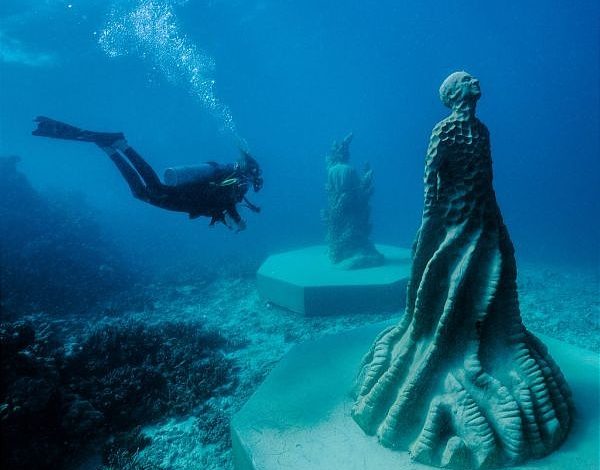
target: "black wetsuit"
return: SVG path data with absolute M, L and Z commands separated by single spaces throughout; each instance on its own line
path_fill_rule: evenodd
M 234 164 L 221 165 L 215 162 L 206 162 L 214 168 L 211 177 L 190 183 L 172 186 L 162 183 L 153 169 L 133 148 L 128 146 L 123 152 L 114 151 L 110 157 L 126 180 L 134 196 L 139 199 L 161 208 L 169 210 L 188 213 L 190 218 L 196 218 L 200 216 L 211 217 L 211 225 L 217 222 L 226 223 L 224 215 L 228 214 L 236 224 L 240 224 L 242 220 L 235 206 L 243 201 L 249 188 L 249 183 L 246 177 L 237 170 Z
M 188 213 L 190 218 L 206 216 L 211 218 L 211 225 L 218 221 L 227 225 L 226 215 L 230 217 L 241 231 L 245 225 L 235 206 L 243 201 L 248 208 L 258 213 L 261 209 L 250 203 L 245 196 L 251 184 L 256 192 L 262 188 L 261 172 L 258 163 L 249 153 L 242 151 L 242 158 L 235 164 L 221 165 L 215 162 L 206 162 L 210 170 L 204 176 L 183 184 L 169 185 L 163 183 L 149 164 L 131 147 L 126 143 L 125 136 L 120 132 L 112 133 L 88 131 L 44 116 L 38 116 L 35 120 L 37 127 L 31 134 L 39 136 L 94 143 L 109 155 L 127 182 L 134 196 L 139 199 L 156 206 L 169 210 Z

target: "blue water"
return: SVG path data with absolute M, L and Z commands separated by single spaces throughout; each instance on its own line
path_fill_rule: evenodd
M 352 132 L 351 161 L 358 168 L 368 161 L 374 171 L 373 242 L 410 247 L 419 226 L 423 202 L 423 161 L 432 127 L 449 113 L 439 101 L 438 86 L 452 71 L 464 69 L 480 79 L 483 93 L 477 114 L 491 131 L 495 185 L 500 207 L 516 249 L 523 320 L 528 328 L 597 351 L 600 260 L 600 4 L 597 0 L 463 1 L 217 0 L 1 0 L 0 5 L 0 302 L 1 438 L 9 452 L 0 455 L 2 468 L 97 468 L 101 460 L 112 467 L 117 456 L 133 463 L 135 450 L 146 447 L 149 462 L 160 462 L 169 455 L 176 460 L 169 468 L 231 469 L 228 421 L 288 349 L 308 337 L 386 319 L 393 314 L 307 318 L 273 307 L 258 296 L 253 273 L 268 254 L 325 242 L 325 227 L 321 214 L 327 203 L 325 158 L 333 142 Z M 222 226 L 208 228 L 208 218 L 189 220 L 186 214 L 165 211 L 136 200 L 113 163 L 94 145 L 31 136 L 38 114 L 97 131 L 120 131 L 161 175 L 164 168 L 208 161 L 233 162 L 241 147 L 256 156 L 264 170 L 264 190 L 248 196 L 263 212 L 242 211 L 248 228 L 239 234 Z M 150 446 L 134 428 L 153 425 Z M 182 418 L 175 426 L 164 420 Z
M 376 2 L 254 0 L 190 0 L 74 1 L 4 0 L 0 5 L 0 155 L 21 155 L 20 168 L 39 191 L 54 188 L 79 191 L 98 212 L 102 224 L 124 251 L 164 268 L 185 259 L 197 264 L 249 254 L 258 258 L 274 251 L 324 240 L 324 229 L 319 212 L 325 205 L 325 156 L 332 142 L 353 130 L 352 159 L 357 166 L 368 160 L 374 170 L 376 191 L 373 200 L 374 240 L 409 246 L 420 223 L 424 156 L 431 127 L 448 113 L 436 95 L 440 83 L 452 70 L 465 69 L 481 80 L 483 94 L 477 113 L 491 131 L 496 187 L 500 205 L 520 259 L 598 266 L 600 225 L 600 136 L 600 7 L 597 1 L 455 2 L 381 0 Z M 160 171 L 169 166 L 208 160 L 231 161 L 237 156 L 237 145 L 245 146 L 258 157 L 264 170 L 265 188 L 252 200 L 264 208 L 261 214 L 244 213 L 249 229 L 238 235 L 223 228 L 207 229 L 207 219 L 189 221 L 184 214 L 165 212 L 135 200 L 113 165 L 95 146 L 31 137 L 32 117 L 42 114 L 93 130 L 124 131 L 130 143 Z

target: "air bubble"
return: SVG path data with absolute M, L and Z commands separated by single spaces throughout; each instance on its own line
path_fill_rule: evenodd
M 150 62 L 150 67 L 158 71 L 174 84 L 187 86 L 189 91 L 214 118 L 218 120 L 224 130 L 229 131 L 237 141 L 243 141 L 238 135 L 230 109 L 218 99 L 214 91 L 215 81 L 212 77 L 215 67 L 214 59 L 195 45 L 181 32 L 172 6 L 184 4 L 186 0 L 137 0 L 133 9 L 125 9 L 117 4 L 111 9 L 106 26 L 98 36 L 98 43 L 107 55 L 112 58 L 127 55 L 133 55 Z

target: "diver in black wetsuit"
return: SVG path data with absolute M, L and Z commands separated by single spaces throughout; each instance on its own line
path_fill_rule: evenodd
M 263 182 L 259 165 L 251 155 L 242 150 L 240 158 L 233 164 L 219 164 L 215 162 L 207 162 L 193 167 L 167 170 L 165 183 L 161 182 L 154 170 L 127 142 L 122 133 L 107 133 L 87 131 L 49 118 L 40 116 L 35 119 L 39 126 L 32 133 L 32 135 L 96 143 L 111 158 L 129 185 L 134 197 L 153 205 L 169 210 L 188 213 L 190 218 L 206 216 L 211 218 L 210 226 L 220 222 L 231 228 L 228 218 L 236 225 L 237 231 L 244 230 L 246 225 L 237 210 L 237 204 L 244 202 L 246 206 L 254 212 L 259 212 L 260 208 L 249 202 L 245 196 L 251 184 L 256 193 L 262 188 Z

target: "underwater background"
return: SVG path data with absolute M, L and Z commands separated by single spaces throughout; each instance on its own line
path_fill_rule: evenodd
M 12 448 L 10 468 L 133 467 L 136 459 L 161 468 L 229 468 L 227 420 L 285 351 L 305 338 L 387 318 L 398 314 L 307 319 L 263 305 L 254 288 L 254 272 L 269 253 L 324 242 L 325 157 L 333 142 L 352 132 L 351 162 L 358 167 L 368 161 L 373 170 L 375 191 L 372 201 L 373 240 L 409 248 L 419 226 L 422 208 L 424 159 L 431 127 L 448 114 L 437 96 L 440 83 L 451 72 L 464 69 L 482 81 L 478 117 L 490 128 L 496 196 L 516 249 L 524 324 L 592 350 L 600 350 L 598 331 L 600 283 L 600 5 L 594 0 L 499 2 L 453 1 L 129 0 L 5 0 L 0 5 L 0 233 L 2 245 L 2 396 L 3 448 Z M 121 132 L 161 175 L 164 168 L 212 160 L 231 163 L 238 155 L 238 147 L 246 148 L 261 162 L 265 189 L 248 197 L 262 208 L 261 214 L 242 213 L 249 227 L 239 234 L 222 226 L 209 228 L 207 219 L 188 220 L 185 214 L 164 211 L 136 200 L 110 160 L 93 145 L 32 137 L 33 118 L 41 114 L 92 130 Z M 32 453 L 26 438 L 37 431 L 40 451 Z M 176 455 L 161 444 L 179 435 Z M 120 387 L 124 377 L 132 378 L 130 388 Z M 64 435 L 48 437 L 57 426 Z M 151 391 L 139 399 L 140 389 Z M 96 395 L 101 387 L 109 396 Z

